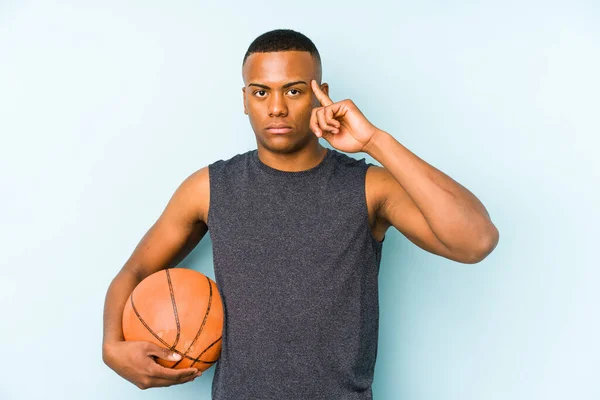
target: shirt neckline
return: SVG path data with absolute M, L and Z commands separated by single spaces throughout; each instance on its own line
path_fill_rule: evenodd
M 316 173 L 327 165 L 332 156 L 333 152 L 328 148 L 326 148 L 327 153 L 323 158 L 320 163 L 313 167 L 306 170 L 298 171 L 285 171 L 274 168 L 268 165 L 261 161 L 258 155 L 258 149 L 252 150 L 252 159 L 257 166 L 262 170 L 273 175 L 288 177 L 295 177 L 312 175 Z

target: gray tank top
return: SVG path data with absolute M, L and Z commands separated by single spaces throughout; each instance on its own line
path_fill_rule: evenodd
M 213 400 L 372 400 L 372 384 L 378 344 L 378 276 L 383 240 L 379 243 L 371 234 L 365 192 L 365 175 L 370 164 L 328 148 L 327 154 L 320 164 L 306 171 L 288 172 L 275 169 L 263 163 L 255 150 L 209 164 L 210 202 L 207 224 L 212 242 L 215 277 L 224 306 L 225 317 L 220 358 L 215 366 L 212 393 Z

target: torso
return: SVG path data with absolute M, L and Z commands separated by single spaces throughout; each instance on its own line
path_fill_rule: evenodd
M 381 167 L 373 166 L 367 169 L 365 191 L 366 189 L 366 199 L 370 225 L 373 236 L 377 241 L 382 242 L 387 230 L 390 226 L 387 222 L 378 217 L 378 212 L 383 202 L 379 182 Z M 208 172 L 208 166 L 196 172 L 200 183 L 200 192 L 206 194 L 206 196 L 201 196 L 202 201 L 200 202 L 198 212 L 199 216 L 199 220 L 206 224 L 210 200 L 210 188 Z

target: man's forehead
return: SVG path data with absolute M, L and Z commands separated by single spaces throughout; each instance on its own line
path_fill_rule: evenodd
M 293 81 L 306 81 L 313 77 L 315 73 L 315 63 L 310 53 L 297 51 L 289 51 L 285 52 L 254 53 L 248 57 L 243 69 L 243 75 L 247 83 L 258 81 L 265 84 L 280 85 Z

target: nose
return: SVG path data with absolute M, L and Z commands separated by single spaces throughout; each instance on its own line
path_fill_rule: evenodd
M 287 115 L 287 107 L 284 96 L 280 92 L 274 91 L 270 98 L 269 109 L 269 116 L 283 116 Z

